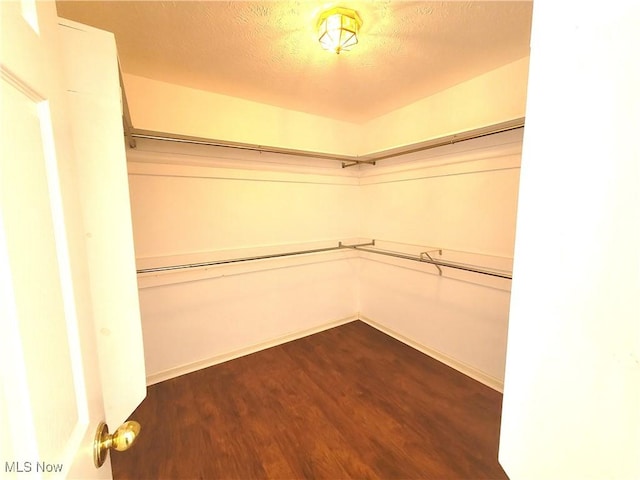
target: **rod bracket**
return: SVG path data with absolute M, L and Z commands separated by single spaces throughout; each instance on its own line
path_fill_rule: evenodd
M 425 261 L 427 263 L 431 263 L 432 264 L 437 268 L 439 276 L 442 276 L 442 270 L 440 266 L 434 262 L 434 260 L 429 253 L 425 251 L 420 253 L 420 259 L 421 261 Z M 424 260 L 424 257 L 427 257 L 429 261 Z M 442 251 L 440 249 L 440 255 Z
M 367 164 L 375 166 L 376 164 L 376 160 L 355 160 L 352 162 L 342 162 L 342 169 L 354 166 L 363 164 Z

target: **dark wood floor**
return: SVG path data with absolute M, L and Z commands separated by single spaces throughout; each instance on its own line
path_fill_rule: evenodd
M 497 453 L 502 395 L 363 323 L 358 321 L 151 386 L 147 397 L 131 417 L 141 423 L 142 430 L 137 443 L 130 451 L 112 454 L 114 479 L 370 479 L 507 479 L 497 460 Z

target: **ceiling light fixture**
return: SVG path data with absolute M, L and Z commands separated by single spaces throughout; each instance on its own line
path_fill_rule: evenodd
M 362 20 L 356 11 L 351 9 L 339 7 L 335 7 L 322 13 L 319 18 L 318 23 L 318 39 L 323 48 L 327 50 L 333 51 L 337 54 L 349 50 L 358 43 L 357 34 L 362 24 Z

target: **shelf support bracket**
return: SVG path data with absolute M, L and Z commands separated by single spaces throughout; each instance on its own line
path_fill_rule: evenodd
M 437 269 L 439 273 L 439 276 L 442 276 L 442 271 L 441 267 L 437 264 L 436 264 L 434 260 L 429 253 L 425 251 L 420 253 L 420 260 L 425 262 L 428 263 L 432 263 Z M 424 257 L 427 257 L 429 261 L 425 261 Z M 441 249 L 440 252 L 441 254 Z

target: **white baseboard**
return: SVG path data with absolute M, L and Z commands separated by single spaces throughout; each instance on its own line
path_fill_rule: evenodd
M 199 361 L 183 365 L 152 374 L 147 376 L 147 386 L 151 385 L 237 358 L 330 329 L 356 320 L 360 320 L 378 330 L 468 376 L 502 393 L 504 386 L 503 381 L 487 374 L 469 365 L 459 361 L 443 353 L 414 341 L 363 315 L 357 314 L 334 321 L 311 328 L 295 332 L 247 347 Z
M 295 332 L 237 350 L 194 362 L 151 374 L 146 376 L 147 386 L 151 385 L 205 368 L 231 360 L 275 346 L 308 336 L 338 326 L 358 320 L 358 314 L 353 315 L 308 329 Z
M 388 335 L 413 348 L 470 377 L 503 394 L 504 385 L 503 381 L 487 374 L 473 367 L 443 353 L 414 341 L 398 333 L 363 315 L 359 315 L 360 320 Z

